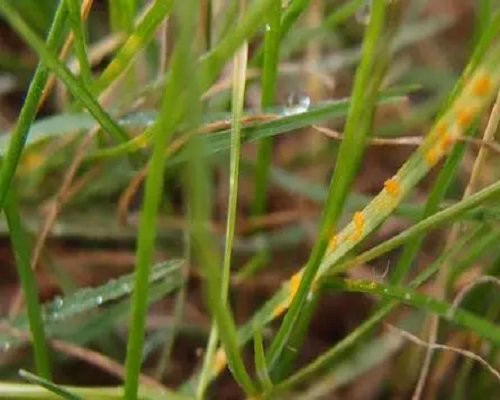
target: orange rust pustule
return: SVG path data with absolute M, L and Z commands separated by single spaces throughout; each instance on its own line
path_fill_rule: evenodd
M 433 167 L 437 162 L 439 158 L 439 154 L 436 148 L 430 148 L 425 154 L 425 159 L 430 167 Z
M 401 192 L 401 188 L 399 183 L 398 183 L 396 179 L 392 178 L 390 178 L 384 182 L 384 186 L 388 194 L 394 197 L 399 196 Z
M 440 142 L 440 146 L 443 151 L 447 151 L 452 145 L 454 141 L 452 137 L 450 135 L 446 135 L 445 137 L 444 135 Z
M 328 246 L 329 251 L 333 251 L 337 248 L 338 244 L 338 235 L 333 235 L 330 240 Z
M 484 97 L 488 95 L 492 91 L 493 87 L 492 79 L 487 73 L 483 71 L 483 72 L 479 73 L 477 77 L 473 79 L 472 90 L 473 95 L 480 97 Z
M 284 313 L 289 307 L 299 288 L 302 277 L 302 271 L 299 271 L 291 277 L 290 282 L 290 292 L 287 298 L 282 302 L 277 305 L 273 311 L 273 317 L 277 317 Z
M 471 123 L 473 119 L 473 113 L 471 110 L 464 108 L 457 110 L 457 121 L 461 128 L 467 128 Z
M 447 134 L 448 130 L 448 124 L 444 121 L 439 121 L 436 127 L 436 129 L 440 136 L 443 136 Z
M 354 231 L 353 236 L 352 234 L 351 239 L 356 240 L 360 239 L 363 233 L 365 222 L 365 218 L 363 213 L 361 212 L 356 212 L 353 217 Z
M 299 271 L 299 272 L 293 275 L 290 281 L 290 300 L 293 300 L 297 292 L 300 285 L 300 283 L 302 279 L 302 271 Z

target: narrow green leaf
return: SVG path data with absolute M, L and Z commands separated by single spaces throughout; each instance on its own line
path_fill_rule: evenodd
M 7 193 L 12 183 L 17 166 L 27 138 L 29 128 L 35 117 L 38 103 L 42 95 L 45 84 L 48 78 L 48 72 L 45 66 L 39 62 L 29 88 L 14 131 L 9 146 L 6 157 L 2 165 L 0 172 L 0 210 L 2 210 L 6 199 Z M 67 12 L 63 2 L 61 1 L 56 11 L 53 23 L 47 38 L 47 47 L 49 51 L 57 51 L 62 43 L 65 30 Z M 5 12 L 3 4 L 0 8 L 0 13 Z
M 38 296 L 38 291 L 37 284 L 34 272 L 31 268 L 31 252 L 28 246 L 28 241 L 21 221 L 17 204 L 12 190 L 10 190 L 5 203 L 5 214 L 7 219 L 12 247 L 14 251 L 17 264 L 17 268 L 26 303 L 30 330 L 34 348 L 36 368 L 39 375 L 49 380 L 51 376 L 50 358 L 45 338 L 45 334 Z
M 78 101 L 84 105 L 99 123 L 106 132 L 118 143 L 128 141 L 128 134 L 104 111 L 92 94 L 74 77 L 69 69 L 58 60 L 51 49 L 47 48 L 44 43 L 30 28 L 20 17 L 14 9 L 8 2 L 4 2 L 0 10 L 10 24 L 16 31 L 37 53 L 45 65 L 49 68 L 62 80 Z
M 46 379 L 40 377 L 29 372 L 24 370 L 20 370 L 19 373 L 20 377 L 29 382 L 40 386 L 44 388 L 50 392 L 58 396 L 68 400 L 83 400 L 83 398 L 73 393 L 69 390 L 63 387 L 51 382 Z
M 75 50 L 80 66 L 80 73 L 83 85 L 89 90 L 91 87 L 92 79 L 90 63 L 88 58 L 88 54 L 84 24 L 81 18 L 81 0 L 65 0 L 69 11 L 70 20 L 74 37 L 74 42 Z
M 298 288 L 288 311 L 268 353 L 268 364 L 271 370 L 277 363 L 281 354 L 286 347 L 288 340 L 321 264 L 339 217 L 344 206 L 352 181 L 357 170 L 363 153 L 366 137 L 371 133 L 376 101 L 390 58 L 390 47 L 392 37 L 398 26 L 401 8 L 399 1 L 393 2 L 389 5 L 384 1 L 375 1 L 372 6 L 369 25 L 365 34 L 363 45 L 363 56 L 356 73 L 351 107 L 348 114 L 343 141 L 340 146 L 335 168 L 330 184 L 328 197 L 323 214 L 318 237 L 307 263 Z
M 55 334 L 63 323 L 68 320 L 79 316 L 88 311 L 94 310 L 98 307 L 110 302 L 129 296 L 135 290 L 135 273 L 122 276 L 96 288 L 84 288 L 65 298 L 59 297 L 55 299 L 51 302 L 43 306 L 41 313 L 48 334 Z M 181 283 L 183 279 L 181 269 L 184 262 L 180 260 L 174 260 L 154 265 L 149 278 L 149 284 L 152 285 L 165 280 L 164 293 L 177 288 Z M 25 331 L 29 329 L 27 317 L 24 313 L 11 320 L 7 320 L 1 321 L 11 327 L 21 331 Z M 12 348 L 22 343 L 22 339 L 12 335 L 7 332 L 0 332 L 0 343 L 3 348 Z
M 269 392 L 273 386 L 266 363 L 264 347 L 261 329 L 257 327 L 254 331 L 254 359 L 256 374 L 262 389 L 265 392 Z
M 276 1 L 270 10 L 264 39 L 265 44 L 264 53 L 264 64 L 262 73 L 261 96 L 261 106 L 263 109 L 268 108 L 274 105 L 278 74 L 280 39 L 281 36 L 280 31 L 281 1 Z M 272 138 L 264 138 L 259 141 L 259 146 L 257 156 L 257 161 L 255 173 L 255 181 L 253 211 L 254 214 L 258 215 L 264 212 L 267 195 L 267 191 L 272 151 Z
M 131 62 L 146 45 L 152 40 L 155 33 L 159 26 L 172 10 L 174 0 L 155 0 L 141 19 L 126 41 L 121 47 L 114 59 L 110 62 L 93 87 L 94 93 L 100 93 L 125 72 L 131 64 Z M 112 0 L 110 3 L 116 3 L 116 0 Z

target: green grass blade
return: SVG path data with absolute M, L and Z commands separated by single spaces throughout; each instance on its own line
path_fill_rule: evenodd
M 179 95 L 188 87 L 195 72 L 193 68 L 192 40 L 197 20 L 196 14 L 189 10 L 187 6 L 178 3 L 178 21 L 181 28 L 172 58 L 170 71 L 171 77 L 166 86 L 162 104 L 160 116 L 151 128 L 154 144 L 149 166 L 149 173 L 146 180 L 144 201 L 142 207 L 137 242 L 135 291 L 133 297 L 133 307 L 130 317 L 130 331 L 127 349 L 126 366 L 125 398 L 136 398 L 139 384 L 138 379 L 142 361 L 142 351 L 144 340 L 148 293 L 148 279 L 150 272 L 149 266 L 153 257 L 157 232 L 157 219 L 161 197 L 163 193 L 164 175 L 166 160 L 164 156 L 164 150 L 177 125 L 185 114 L 185 104 L 179 100 Z
M 353 265 L 357 265 L 373 259 L 403 244 L 413 238 L 417 237 L 421 234 L 430 230 L 435 229 L 444 224 L 451 223 L 468 211 L 490 200 L 500 197 L 500 183 L 495 183 L 482 190 L 477 192 L 466 199 L 435 214 L 419 222 L 410 228 L 354 258 L 347 263 L 338 265 L 331 271 L 338 272 L 342 271 Z
M 239 171 L 241 147 L 241 119 L 244 105 L 247 61 L 248 45 L 245 43 L 235 56 L 233 75 L 232 118 L 232 130 L 230 155 L 229 188 L 229 194 L 223 264 L 223 269 L 220 284 L 220 292 L 223 304 L 228 301 L 228 293 L 231 274 L 231 264 L 237 213 L 238 189 Z M 198 398 L 203 398 L 210 373 L 213 367 L 214 358 L 218 340 L 218 329 L 217 324 L 214 324 L 211 331 L 204 360 L 200 383 L 197 394 Z M 248 382 L 245 372 L 241 377 L 236 377 L 239 382 Z M 254 390 L 251 384 L 244 389 L 250 392 Z M 239 369 L 244 371 L 244 364 Z
M 260 384 L 260 386 L 263 392 L 267 392 L 271 391 L 273 386 L 266 363 L 264 346 L 263 342 L 262 333 L 260 329 L 256 328 L 254 332 L 254 360 L 257 378 Z
M 45 379 L 24 370 L 20 370 L 19 373 L 20 377 L 29 382 L 40 386 L 44 388 L 50 392 L 55 394 L 59 397 L 63 398 L 67 400 L 83 400 L 83 398 L 75 394 L 69 390 L 61 386 L 55 384 Z
M 114 31 L 130 32 L 132 30 L 134 21 L 135 14 L 137 10 L 137 0 L 109 0 L 109 11 L 110 15 L 111 25 Z
M 35 276 L 30 264 L 31 254 L 25 232 L 20 217 L 16 200 L 11 190 L 7 197 L 5 207 L 5 212 L 9 228 L 10 237 L 16 260 L 18 272 L 26 302 L 29 324 L 34 348 L 36 368 L 39 375 L 43 378 L 50 379 L 51 375 L 50 359 L 48 349 L 46 345 L 45 334 L 40 306 L 38 299 L 38 290 Z
M 76 54 L 79 61 L 80 69 L 80 75 L 84 86 L 89 89 L 91 88 L 92 79 L 90 63 L 88 57 L 88 52 L 84 27 L 84 23 L 81 18 L 81 0 L 65 0 L 69 13 L 70 21 L 74 37 L 74 45 Z
M 110 281 L 96 288 L 85 288 L 65 297 L 58 297 L 43 306 L 41 311 L 47 336 L 58 335 L 61 331 L 61 325 L 67 321 L 72 320 L 109 302 L 116 301 L 131 295 L 135 289 L 134 274 L 132 273 Z M 157 285 L 162 282 L 159 292 L 163 295 L 179 287 L 183 281 L 182 270 L 183 261 L 179 260 L 173 260 L 166 262 L 153 265 L 148 285 Z M 24 339 L 6 332 L 0 332 L 0 342 L 4 348 L 12 349 L 24 343 Z M 1 321 L 9 326 L 22 332 L 28 331 L 29 327 L 28 318 L 24 313 L 12 319 Z
M 281 2 L 276 0 L 269 12 L 269 16 L 264 39 L 264 62 L 262 74 L 261 95 L 261 106 L 264 110 L 274 105 L 278 71 L 280 40 L 281 34 L 280 34 Z M 272 153 L 272 138 L 265 138 L 260 140 L 257 156 L 257 162 L 255 172 L 255 182 L 253 212 L 256 216 L 264 212 L 266 203 L 269 172 Z
M 385 298 L 390 298 L 429 312 L 436 314 L 446 320 L 473 331 L 486 339 L 500 345 L 500 327 L 475 314 L 456 307 L 443 301 L 434 298 L 426 294 L 418 292 L 409 288 L 399 286 L 387 285 L 372 281 L 355 280 L 334 278 L 324 280 L 324 288 L 330 290 L 339 290 L 351 292 L 358 292 L 379 295 Z
M 84 105 L 107 133 L 118 143 L 128 141 L 128 134 L 119 126 L 99 104 L 89 91 L 75 78 L 67 67 L 59 61 L 51 50 L 46 47 L 44 43 L 19 16 L 11 5 L 5 2 L 0 10 L 14 30 L 35 50 L 40 57 L 43 63 L 57 75 L 66 85 L 78 101 Z
M 259 122 L 243 127 L 242 132 L 242 139 L 244 143 L 285 133 L 288 133 L 301 128 L 310 126 L 311 124 L 342 117 L 346 115 L 350 101 L 348 99 L 323 102 L 306 110 L 301 110 L 299 112 L 295 110 L 290 111 L 287 109 L 281 110 L 282 116 L 276 116 L 276 119 L 265 122 Z M 87 160 L 92 160 L 117 156 L 124 155 L 142 148 L 145 139 L 150 138 L 150 131 L 146 131 L 125 144 L 97 151 L 88 156 Z M 205 140 L 208 140 L 207 154 L 213 154 L 230 148 L 231 129 L 228 129 L 209 134 Z M 404 87 L 385 91 L 380 97 L 378 104 L 390 104 L 404 100 L 404 94 L 410 92 L 415 87 Z M 182 151 L 170 158 L 169 165 L 187 161 L 186 153 Z M 133 119 L 130 122 L 132 126 L 137 126 Z M 139 115 L 138 122 L 140 125 L 141 118 Z
M 38 379 L 35 384 L 24 384 L 17 382 L 12 383 L 8 382 L 0 382 L 0 394 L 1 398 L 13 400 L 59 400 L 60 397 L 55 398 L 47 393 L 47 388 L 40 385 Z M 63 390 L 67 393 L 71 393 L 83 399 L 118 400 L 123 400 L 123 391 L 122 387 L 87 387 L 65 386 L 57 385 L 58 388 Z M 192 398 L 176 394 L 172 391 L 167 393 L 147 387 L 141 386 L 138 398 L 142 400 L 161 400 L 166 398 L 174 400 L 192 400 Z
M 9 189 L 12 183 L 13 178 L 27 138 L 29 128 L 35 117 L 38 103 L 43 93 L 44 88 L 48 78 L 48 72 L 45 66 L 40 62 L 32 80 L 17 122 L 16 127 L 12 135 L 7 154 L 0 171 L 0 210 L 2 210 Z M 53 24 L 47 38 L 47 48 L 51 51 L 57 51 L 61 44 L 65 29 L 67 12 L 63 2 L 60 2 L 55 15 Z
M 357 71 L 354 86 L 352 103 L 347 118 L 344 137 L 340 147 L 333 176 L 330 184 L 328 198 L 324 210 L 318 239 L 315 244 L 300 282 L 298 290 L 268 353 L 268 362 L 271 370 L 278 360 L 287 343 L 288 338 L 299 315 L 304 302 L 318 271 L 339 217 L 346 201 L 348 192 L 362 156 L 366 138 L 371 132 L 376 101 L 381 84 L 390 58 L 389 53 L 391 38 L 398 25 L 400 6 L 399 1 L 388 7 L 384 1 L 379 1 L 374 3 L 363 46 L 363 57 Z
M 226 34 L 212 49 L 201 58 L 197 64 L 198 71 L 200 71 L 200 90 L 203 92 L 207 90 L 217 77 L 219 72 L 225 64 L 241 45 L 244 41 L 249 40 L 263 23 L 270 8 L 276 0 L 254 0 L 248 6 L 243 16 L 238 20 L 234 29 Z
M 282 14 L 280 25 L 279 41 L 281 41 L 289 31 L 294 23 L 307 8 L 309 6 L 310 0 L 296 0 L 291 2 L 284 12 Z M 252 60 L 252 64 L 256 64 L 258 65 L 262 64 L 263 57 L 266 51 L 261 45 L 255 52 Z M 277 4 L 282 2 L 276 1 Z
M 131 64 L 131 62 L 137 55 L 152 39 L 157 29 L 167 16 L 171 13 L 174 2 L 174 0 L 155 0 L 141 19 L 139 20 L 135 29 L 130 35 L 126 41 L 120 49 L 118 53 L 105 69 L 93 86 L 94 93 L 101 93 L 113 82 L 126 71 Z M 112 4 L 116 0 L 111 0 Z

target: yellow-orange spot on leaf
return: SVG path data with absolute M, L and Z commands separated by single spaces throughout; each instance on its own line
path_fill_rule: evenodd
M 217 374 L 221 372 L 225 367 L 227 363 L 227 358 L 225 352 L 222 348 L 221 348 L 217 350 L 215 357 L 214 369 L 214 373 Z
M 299 272 L 293 275 L 290 281 L 290 300 L 294 300 L 293 299 L 299 288 L 302 277 L 302 271 L 299 271 Z
M 425 160 L 427 161 L 428 165 L 432 167 L 433 166 L 437 163 L 438 160 L 440 155 L 436 148 L 430 148 L 425 155 Z
M 436 127 L 437 131 L 441 137 L 447 134 L 448 126 L 448 124 L 444 121 L 439 121 Z
M 394 197 L 395 197 L 399 196 L 401 192 L 401 188 L 399 183 L 398 183 L 396 179 L 392 178 L 390 179 L 389 179 L 384 182 L 384 186 L 388 194 Z
M 356 212 L 354 215 L 353 219 L 354 227 L 354 232 L 351 238 L 354 240 L 358 240 L 362 236 L 364 228 L 365 223 L 365 219 L 363 213 L 361 212 Z
M 453 138 L 449 135 L 445 135 L 447 136 L 443 136 L 440 142 L 441 149 L 444 151 L 446 151 L 450 148 L 453 143 Z
M 330 240 L 328 246 L 328 247 L 330 251 L 334 251 L 337 247 L 338 243 L 338 235 L 334 235 Z
M 289 307 L 299 288 L 302 277 L 302 271 L 300 271 L 293 275 L 290 280 L 289 293 L 287 299 L 278 304 L 275 308 L 272 313 L 273 317 L 277 317 L 284 313 Z
M 463 128 L 467 128 L 470 124 L 472 121 L 473 117 L 473 113 L 468 109 L 463 108 L 457 111 L 457 120 L 459 125 Z
M 475 96 L 482 97 L 487 96 L 491 91 L 493 86 L 491 78 L 485 71 L 478 73 L 478 76 L 474 79 L 472 88 L 472 92 Z
M 289 307 L 288 300 L 285 302 L 283 302 L 277 305 L 273 311 L 272 314 L 274 319 L 278 317 L 285 312 L 288 308 Z

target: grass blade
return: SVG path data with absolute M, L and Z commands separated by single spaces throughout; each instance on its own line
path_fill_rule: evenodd
M 48 78 L 48 72 L 45 66 L 39 62 L 27 93 L 25 101 L 20 113 L 15 130 L 12 135 L 7 154 L 0 171 L 0 210 L 2 210 L 4 205 L 7 194 L 12 182 L 23 149 L 28 135 L 29 128 L 35 117 L 38 103 Z M 47 46 L 50 51 L 57 51 L 61 44 L 65 29 L 67 12 L 63 2 L 61 0 L 55 14 L 54 21 L 47 38 Z
M 238 195 L 239 166 L 240 162 L 241 142 L 241 119 L 244 105 L 247 61 L 248 44 L 244 43 L 241 49 L 236 53 L 235 58 L 233 74 L 232 119 L 232 129 L 230 154 L 229 199 L 228 203 L 223 268 L 220 284 L 221 301 L 225 304 L 228 300 L 228 293 L 231 274 L 231 263 L 236 222 L 236 218 Z M 213 363 L 218 339 L 218 325 L 214 324 L 211 331 L 208 343 L 202 372 L 197 394 L 198 398 L 203 398 L 210 373 L 213 367 Z M 234 369 L 236 374 L 238 370 L 243 372 L 240 376 L 235 378 L 245 385 L 245 390 L 250 393 L 254 391 L 253 386 L 242 362 L 238 369 Z M 240 11 L 243 15 L 243 5 Z
M 14 9 L 14 8 L 5 1 L 0 10 L 10 24 L 18 33 L 37 53 L 41 58 L 43 63 L 49 68 L 64 82 L 75 97 L 79 101 L 84 105 L 99 123 L 106 132 L 118 143 L 128 141 L 128 134 L 119 126 L 99 104 L 89 91 L 74 77 L 67 67 L 56 58 L 51 50 L 46 47 L 44 43 L 30 28 L 20 17 Z
M 138 52 L 146 46 L 152 39 L 156 31 L 162 22 L 170 13 L 174 4 L 174 0 L 155 0 L 145 13 L 143 17 L 139 20 L 135 29 L 130 35 L 119 51 L 115 58 L 113 59 L 102 73 L 93 87 L 93 92 L 98 94 L 103 92 L 113 82 L 125 72 Z M 111 0 L 112 4 L 116 0 Z
M 84 24 L 81 18 L 80 5 L 80 0 L 65 0 L 67 7 L 69 11 L 70 21 L 72 27 L 74 38 L 75 51 L 79 61 L 80 67 L 80 73 L 83 85 L 87 88 L 91 88 L 92 79 L 90 63 L 88 58 L 88 54 L 85 35 Z
M 395 299 L 406 304 L 434 313 L 448 321 L 471 330 L 485 338 L 497 344 L 500 344 L 500 328 L 493 323 L 486 320 L 480 317 L 475 314 L 456 307 L 441 300 L 436 299 L 426 294 L 421 293 L 406 287 L 387 285 L 372 281 L 355 280 L 335 278 L 324 280 L 324 288 L 331 290 L 333 289 L 351 292 L 358 292 L 379 295 L 388 298 Z
M 140 218 L 137 242 L 136 260 L 136 286 L 133 298 L 133 307 L 130 317 L 130 324 L 131 328 L 127 348 L 125 394 L 126 398 L 136 398 L 139 384 L 138 379 L 142 361 L 142 351 L 144 340 L 148 293 L 149 266 L 153 258 L 157 228 L 157 218 L 163 189 L 166 160 L 164 156 L 164 148 L 171 137 L 177 125 L 185 114 L 184 104 L 179 100 L 179 96 L 189 85 L 190 73 L 194 74 L 192 36 L 195 31 L 196 15 L 185 5 L 180 4 L 177 11 L 181 29 L 172 58 L 170 71 L 171 77 L 166 86 L 160 116 L 151 129 L 153 135 L 154 145 L 150 161 L 149 173 L 146 180 L 145 195 Z
M 267 392 L 271 391 L 273 386 L 266 363 L 264 347 L 261 329 L 257 328 L 254 333 L 254 360 L 256 372 L 256 375 L 263 391 Z
M 43 306 L 41 311 L 47 337 L 61 334 L 61 326 L 65 321 L 74 320 L 83 314 L 107 303 L 118 300 L 130 295 L 135 289 L 135 274 L 132 273 L 110 281 L 96 288 L 85 288 L 63 298 L 58 297 Z M 149 278 L 149 285 L 159 285 L 162 280 L 160 293 L 165 294 L 179 287 L 183 281 L 182 272 L 183 260 L 172 260 L 167 262 L 154 265 Z M 25 332 L 30 328 L 27 316 L 22 314 L 13 319 L 3 320 L 2 323 L 15 330 Z M 6 331 L 0 333 L 0 343 L 5 348 L 12 349 L 23 343 L 24 338 L 11 334 Z
M 31 257 L 27 239 L 25 233 L 20 217 L 16 201 L 11 190 L 7 198 L 5 206 L 5 212 L 9 228 L 10 236 L 16 259 L 18 272 L 26 302 L 29 324 L 34 347 L 36 368 L 40 376 L 49 380 L 51 376 L 50 358 L 46 343 L 42 316 L 38 299 L 38 290 L 35 276 L 30 264 Z
M 280 32 L 281 2 L 276 0 L 269 12 L 269 17 L 264 40 L 265 44 L 264 55 L 264 63 L 262 75 L 261 100 L 261 106 L 264 110 L 274 105 L 278 71 L 280 39 L 281 35 Z M 267 191 L 272 151 L 272 138 L 264 138 L 260 140 L 257 156 L 257 162 L 255 172 L 255 182 L 253 212 L 256 216 L 264 212 L 267 195 Z
M 19 373 L 20 377 L 29 382 L 40 386 L 44 388 L 52 393 L 56 394 L 56 395 L 68 400 L 82 400 L 83 398 L 73 393 L 67 389 L 61 386 L 55 384 L 47 380 L 40 377 L 29 372 L 24 370 L 20 370 Z
M 399 12 L 401 6 L 398 1 L 388 7 L 384 1 L 379 1 L 374 3 L 363 46 L 363 57 L 356 74 L 353 97 L 346 123 L 345 134 L 339 150 L 334 173 L 331 180 L 328 197 L 323 214 L 319 235 L 304 271 L 300 278 L 299 287 L 281 326 L 274 340 L 268 355 L 268 362 L 271 370 L 278 360 L 282 352 L 286 347 L 288 338 L 299 315 L 304 302 L 319 269 L 330 239 L 346 200 L 348 192 L 363 153 L 365 139 L 371 132 L 376 100 L 389 60 L 391 37 L 398 24 Z M 388 27 L 383 26 L 387 23 Z

